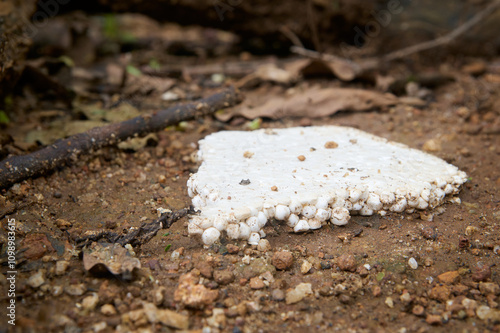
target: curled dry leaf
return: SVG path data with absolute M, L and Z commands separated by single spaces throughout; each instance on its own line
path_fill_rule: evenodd
M 260 117 L 265 117 L 275 119 L 286 117 L 304 117 L 317 118 L 331 115 L 339 111 L 366 111 L 396 104 L 399 100 L 394 95 L 381 93 L 362 89 L 338 88 L 312 88 L 295 94 L 290 97 L 279 97 L 273 98 L 261 105 L 252 108 L 248 106 L 234 110 L 232 113 L 225 113 L 217 114 L 217 118 L 222 121 L 226 121 L 237 115 L 250 119 L 254 119 Z
M 116 244 L 104 243 L 103 244 L 97 243 L 93 243 L 90 247 L 84 251 L 83 258 L 84 269 L 96 275 L 110 273 L 128 280 L 132 278 L 132 273 L 135 268 L 139 269 L 141 266 L 139 259 L 131 256 L 127 250 L 119 244 L 115 243 Z

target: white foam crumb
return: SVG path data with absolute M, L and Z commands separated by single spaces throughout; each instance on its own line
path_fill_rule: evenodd
M 297 233 L 319 228 L 328 222 L 337 225 L 347 225 L 351 214 L 369 215 L 376 214 L 385 215 L 388 211 L 399 213 L 434 208 L 443 203 L 444 199 L 458 194 L 460 187 L 467 179 L 466 174 L 454 166 L 432 155 L 352 128 L 333 126 L 299 127 L 283 129 L 266 129 L 249 132 L 239 131 L 229 131 L 212 134 L 199 142 L 198 158 L 202 163 L 197 173 L 191 176 L 187 183 L 188 193 L 195 208 L 201 214 L 191 217 L 188 228 L 190 234 L 200 234 L 204 244 L 209 245 L 216 241 L 224 231 L 230 239 L 246 239 L 251 244 L 257 244 L 264 235 L 263 228 L 270 219 L 282 220 Z

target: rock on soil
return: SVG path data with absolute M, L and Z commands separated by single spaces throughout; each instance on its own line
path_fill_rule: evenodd
M 272 263 L 276 268 L 277 269 L 281 270 L 285 270 L 291 267 L 293 263 L 293 255 L 288 251 L 278 251 L 280 252 L 275 252 L 275 253 L 272 258 Z
M 199 308 L 212 304 L 218 297 L 218 290 L 211 290 L 202 285 L 198 284 L 199 278 L 195 273 L 191 272 L 186 274 L 181 275 L 179 279 L 179 284 L 174 294 L 174 301 L 179 302 L 188 307 Z
M 293 304 L 299 302 L 307 296 L 311 294 L 312 294 L 312 285 L 309 283 L 300 283 L 298 286 L 291 290 L 286 293 L 286 304 Z

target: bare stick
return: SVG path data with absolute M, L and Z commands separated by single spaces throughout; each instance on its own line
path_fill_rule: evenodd
M 139 116 L 130 120 L 101 127 L 94 128 L 86 132 L 74 135 L 65 139 L 61 139 L 49 146 L 30 154 L 10 157 L 0 162 L 0 189 L 7 188 L 14 184 L 26 179 L 39 176 L 77 160 L 80 155 L 103 147 L 113 145 L 132 137 L 142 136 L 148 133 L 161 130 L 168 126 L 176 124 L 182 121 L 188 120 L 214 113 L 218 110 L 232 106 L 243 100 L 238 90 L 232 87 L 226 90 L 195 102 L 183 105 L 177 105 L 151 114 Z
M 472 28 L 474 26 L 481 22 L 495 11 L 500 5 L 500 0 L 496 0 L 488 5 L 488 6 L 476 14 L 470 19 L 449 33 L 436 39 L 411 46 L 389 53 L 382 57 L 382 61 L 391 61 L 397 59 L 419 52 L 443 45 L 448 44 L 455 39 Z
M 476 14 L 470 19 L 449 33 L 436 39 L 407 47 L 387 54 L 379 58 L 377 57 L 362 59 L 358 62 L 355 62 L 344 58 L 329 54 L 325 54 L 306 49 L 299 46 L 293 46 L 290 48 L 291 52 L 311 58 L 331 62 L 342 63 L 351 67 L 354 72 L 358 74 L 375 68 L 382 62 L 387 62 L 402 58 L 410 55 L 419 52 L 440 46 L 448 44 L 455 39 L 476 25 L 482 22 L 497 9 L 500 7 L 500 0 L 496 0 Z
M 284 25 L 279 28 L 280 32 L 281 32 L 296 46 L 303 49 L 305 47 L 304 46 L 297 35 L 288 27 Z
M 157 234 L 159 230 L 171 228 L 171 225 L 181 218 L 190 214 L 196 213 L 191 205 L 190 207 L 181 209 L 177 211 L 165 213 L 158 219 L 148 223 L 142 223 L 140 227 L 136 228 L 125 234 L 120 234 L 107 230 L 92 230 L 87 232 L 83 235 L 74 239 L 76 245 L 80 248 L 88 245 L 93 242 L 104 241 L 111 243 L 118 243 L 123 246 L 130 244 L 135 247 L 145 244 Z

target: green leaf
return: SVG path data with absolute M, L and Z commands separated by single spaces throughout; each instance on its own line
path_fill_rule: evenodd
M 248 124 L 248 128 L 251 130 L 255 130 L 260 128 L 262 121 L 262 119 L 261 118 L 257 118 L 253 120 Z
M 141 76 L 142 74 L 142 72 L 137 68 L 131 65 L 127 65 L 126 69 L 129 74 L 136 76 Z
M 171 247 L 173 245 L 169 244 L 165 247 L 165 252 L 169 252 L 168 251 Z
M 149 67 L 154 70 L 160 70 L 161 67 L 159 62 L 157 61 L 159 60 L 152 58 L 149 62 Z
M 163 237 L 166 237 L 170 235 L 170 233 L 168 232 L 164 234 L 163 233 Z
M 385 272 L 379 272 L 376 276 L 376 280 L 379 281 L 381 281 L 385 276 Z
M 75 65 L 73 60 L 69 57 L 65 55 L 58 57 L 59 62 L 60 61 L 63 62 L 66 66 L 70 67 L 74 67 Z
M 6 113 L 2 110 L 0 110 L 0 124 L 7 124 L 11 121 L 10 120 Z

